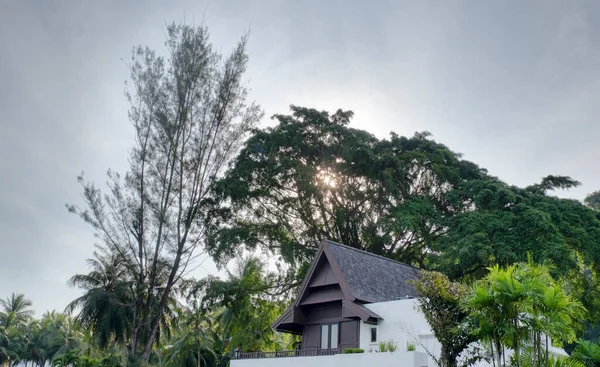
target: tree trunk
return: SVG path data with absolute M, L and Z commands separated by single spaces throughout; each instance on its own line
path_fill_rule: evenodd
M 514 326 L 515 330 L 514 331 L 515 333 L 513 342 L 514 344 L 514 348 L 516 360 L 516 363 L 517 367 L 521 367 L 520 360 L 520 350 L 518 330 L 518 320 L 516 317 L 513 321 Z
M 546 353 L 545 360 L 548 361 L 549 357 L 549 339 L 547 333 L 545 336 L 546 341 L 545 345 Z
M 198 367 L 201 367 L 201 355 L 200 344 L 198 341 L 197 356 L 197 363 Z

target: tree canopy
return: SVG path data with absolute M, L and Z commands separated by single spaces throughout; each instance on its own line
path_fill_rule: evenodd
M 247 102 L 247 90 L 242 79 L 247 64 L 246 37 L 242 38 L 227 58 L 214 50 L 205 27 L 172 24 L 167 27 L 166 47 L 170 57 L 157 56 L 150 48 L 136 47 L 133 52 L 130 67 L 132 84 L 126 95 L 130 103 L 129 117 L 134 128 L 135 138 L 129 161 L 130 166 L 123 178 L 117 173 L 108 171 L 108 189 L 105 194 L 92 183 L 80 178 L 85 206 L 67 205 L 69 211 L 76 213 L 93 228 L 103 251 L 115 257 L 131 276 L 127 278 L 131 292 L 129 302 L 114 303 L 108 298 L 122 297 L 99 290 L 101 286 L 110 293 L 112 284 L 100 284 L 93 273 L 72 278 L 73 284 L 87 289 L 87 296 L 75 302 L 77 306 L 92 302 L 115 314 L 108 316 L 86 314 L 80 319 L 115 329 L 117 338 L 129 330 L 129 348 L 132 358 L 141 355 L 146 363 L 159 336 L 160 327 L 177 284 L 192 267 L 204 244 L 204 230 L 205 202 L 210 199 L 214 181 L 225 169 L 249 131 L 263 115 L 257 104 Z M 131 313 L 130 323 L 124 324 L 117 320 L 117 314 Z M 130 305 L 126 311 L 121 305 Z
M 553 261 L 555 274 L 578 284 L 589 281 L 589 275 L 597 273 L 600 256 L 600 221 L 596 212 L 574 200 L 560 199 L 552 195 L 553 190 L 570 188 L 580 184 L 569 177 L 549 175 L 536 184 L 523 188 L 508 185 L 423 132 L 408 138 L 393 133 L 386 139 L 380 139 L 367 132 L 349 127 L 353 112 L 339 110 L 333 114 L 308 108 L 292 106 L 290 115 L 275 114 L 276 126 L 260 129 L 255 129 L 229 171 L 215 186 L 215 200 L 207 227 L 209 231 L 208 246 L 216 261 L 225 262 L 247 249 L 278 255 L 282 263 L 301 275 L 322 239 L 326 238 L 427 269 L 440 270 L 452 279 L 479 278 L 486 274 L 487 268 L 496 264 L 507 265 L 526 260 L 529 253 L 536 262 Z
M 83 206 L 66 206 L 92 227 L 99 242 L 88 273 L 74 275 L 69 282 L 84 293 L 68 305 L 66 314 L 49 313 L 34 321 L 28 300 L 19 293 L 0 303 L 0 363 L 15 364 L 25 360 L 40 365 L 131 366 L 150 363 L 175 366 L 226 366 L 236 347 L 246 351 L 287 348 L 298 340 L 272 332 L 271 324 L 289 305 L 289 292 L 298 286 L 320 242 L 325 238 L 429 270 L 419 284 L 422 309 L 444 348 L 441 363 L 452 367 L 473 338 L 466 328 L 466 309 L 457 305 L 467 292 L 457 281 L 476 282 L 470 303 L 483 307 L 508 302 L 534 315 L 539 311 L 525 292 L 502 293 L 506 280 L 515 274 L 525 278 L 538 270 L 532 265 L 553 262 L 554 268 L 537 271 L 536 303 L 550 309 L 574 297 L 590 310 L 588 324 L 600 321 L 600 192 L 592 193 L 582 202 L 554 197 L 551 192 L 580 185 L 570 177 L 549 175 L 526 187 L 510 186 L 422 131 L 408 138 L 392 132 L 386 139 L 350 126 L 353 112 L 340 110 L 333 113 L 292 105 L 290 114 L 274 114 L 275 126 L 255 128 L 263 114 L 259 106 L 249 101 L 243 78 L 248 62 L 245 35 L 226 58 L 214 49 L 206 28 L 172 24 L 167 27 L 166 58 L 147 48 L 135 47 L 130 62 L 131 81 L 126 93 L 134 136 L 127 173 L 121 174 L 109 170 L 106 191 L 79 176 L 83 191 Z M 572 332 L 552 328 L 541 320 L 521 320 L 519 312 L 500 314 L 508 323 L 517 321 L 513 335 L 491 336 L 492 342 L 521 347 L 518 322 L 528 323 L 532 330 L 571 340 Z M 238 265 L 222 279 L 210 276 L 200 280 L 188 278 L 201 252 L 207 251 L 220 266 Z M 269 271 L 259 256 L 264 255 L 275 261 L 277 272 Z M 480 314 L 480 323 L 496 321 Z
M 584 198 L 584 203 L 591 208 L 598 210 L 600 210 L 600 191 L 596 191 L 586 196 L 585 200 Z
M 340 110 L 331 115 L 327 112 L 292 106 L 292 115 L 274 115 L 278 123 L 275 127 L 255 131 L 236 160 L 234 166 L 215 187 L 225 205 L 216 209 L 211 226 L 210 249 L 217 260 L 228 260 L 242 248 L 260 248 L 276 252 L 289 264 L 296 265 L 310 259 L 321 240 L 327 237 L 361 249 L 424 267 L 427 262 L 426 249 L 446 232 L 445 219 L 465 207 L 460 194 L 453 196 L 454 202 L 448 202 L 449 192 L 455 192 L 470 180 L 486 177 L 485 171 L 429 138 L 427 133 L 417 133 L 411 139 L 392 134 L 389 140 L 380 140 L 367 132 L 348 127 L 352 113 Z
M 469 289 L 466 285 L 451 282 L 446 276 L 438 272 L 423 271 L 418 281 L 413 282 L 419 294 L 418 298 L 419 302 L 418 307 L 425 317 L 435 337 L 441 345 L 440 356 L 432 356 L 440 367 L 458 367 L 460 357 L 470 345 L 477 339 L 473 333 L 474 328 L 469 321 L 468 314 L 463 308 L 461 304 L 469 294 Z

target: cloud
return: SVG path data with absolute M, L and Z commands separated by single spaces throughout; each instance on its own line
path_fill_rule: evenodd
M 593 2 L 528 2 L 468 3 L 456 0 L 442 3 L 385 1 L 374 4 L 360 1 L 212 1 L 202 3 L 190 0 L 182 3 L 146 2 L 13 2 L 0 4 L 0 209 L 0 298 L 18 290 L 33 299 L 39 314 L 47 309 L 61 309 L 79 293 L 65 285 L 69 276 L 86 270 L 85 258 L 92 256 L 94 239 L 88 227 L 64 209 L 64 203 L 80 203 L 80 189 L 74 178 L 83 170 L 90 179 L 102 184 L 107 167 L 124 172 L 133 131 L 127 120 L 127 105 L 122 93 L 128 71 L 125 62 L 133 45 L 142 44 L 161 50 L 164 44 L 164 22 L 206 23 L 217 48 L 227 53 L 243 33 L 250 29 L 250 63 L 248 75 L 252 97 L 264 107 L 267 115 L 286 112 L 290 103 L 331 110 L 339 108 L 355 110 L 354 125 L 384 137 L 391 129 L 405 135 L 424 130 L 432 131 L 434 137 L 511 184 L 528 185 L 548 174 L 568 174 L 584 183 L 583 187 L 560 195 L 579 198 L 600 187 L 600 171 L 594 169 L 600 148 L 597 142 L 600 131 L 599 114 L 594 103 L 600 93 L 600 72 L 597 18 L 600 6 Z M 213 264 L 206 263 L 196 276 L 216 271 Z

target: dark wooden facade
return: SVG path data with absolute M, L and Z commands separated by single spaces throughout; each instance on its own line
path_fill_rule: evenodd
M 354 348 L 359 347 L 360 331 L 360 321 L 376 324 L 380 317 L 362 305 L 363 303 L 352 295 L 339 267 L 328 249 L 327 242 L 320 247 L 295 301 L 273 325 L 276 330 L 302 335 L 302 350 L 306 351 L 315 350 L 329 350 L 334 349 L 340 351 L 346 348 Z

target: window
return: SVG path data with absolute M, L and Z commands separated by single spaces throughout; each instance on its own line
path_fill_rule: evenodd
M 376 327 L 372 327 L 371 329 L 370 327 L 370 335 L 371 343 L 376 343 L 377 341 L 377 329 Z
M 328 349 L 329 337 L 329 325 L 322 325 L 321 328 L 321 349 Z
M 331 327 L 331 333 L 330 344 L 330 348 L 335 349 L 333 348 L 338 348 L 338 334 L 339 336 L 338 328 L 338 324 L 332 324 Z
M 339 324 L 335 323 L 336 324 L 325 324 L 321 325 L 321 349 L 333 349 L 338 348 L 339 340 Z

